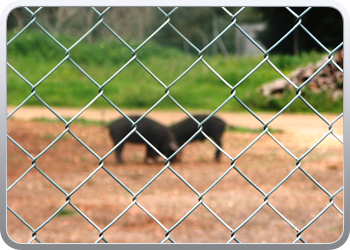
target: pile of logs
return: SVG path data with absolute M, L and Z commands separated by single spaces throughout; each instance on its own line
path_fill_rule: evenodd
M 343 73 L 338 69 L 343 67 L 343 52 L 342 50 L 335 54 L 333 60 L 335 64 L 331 62 L 326 65 L 323 69 L 310 80 L 304 88 L 310 88 L 312 92 L 316 93 L 320 93 L 326 91 L 330 91 L 332 96 L 332 100 L 337 100 L 343 96 Z M 327 57 L 321 60 L 315 64 L 310 64 L 307 66 L 302 68 L 298 68 L 289 75 L 288 77 L 295 85 L 299 86 L 309 79 L 313 74 L 321 68 L 328 59 Z M 287 89 L 295 90 L 295 88 L 283 78 L 281 78 L 269 83 L 263 85 L 259 90 L 267 97 L 278 97 L 282 95 Z

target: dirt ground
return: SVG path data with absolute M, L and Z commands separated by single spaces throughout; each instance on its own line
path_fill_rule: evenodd
M 123 153 L 126 164 L 117 165 L 114 154 L 109 155 L 100 166 L 99 158 L 104 156 L 114 147 L 106 128 L 98 125 L 71 124 L 70 131 L 80 140 L 86 144 L 89 150 L 68 132 L 52 146 L 47 148 L 66 128 L 61 121 L 51 123 L 35 121 L 28 110 L 21 109 L 8 120 L 8 135 L 19 144 L 27 154 L 8 139 L 7 148 L 7 166 L 8 206 L 30 226 L 30 229 L 8 210 L 7 233 L 16 242 L 24 243 L 31 240 L 33 231 L 37 231 L 36 236 L 43 243 L 92 243 L 99 240 L 101 230 L 105 240 L 111 243 L 157 243 L 166 240 L 167 231 L 171 230 L 169 237 L 177 243 L 224 243 L 229 241 L 233 230 L 237 241 L 245 243 L 291 243 L 297 239 L 298 230 L 302 230 L 301 238 L 310 243 L 330 243 L 338 240 L 343 231 L 343 217 L 338 210 L 343 211 L 343 191 L 338 192 L 343 185 L 343 145 L 331 134 L 301 160 L 301 169 L 297 169 L 282 185 L 275 189 L 278 184 L 296 168 L 296 160 L 269 136 L 265 134 L 243 154 L 240 153 L 259 136 L 260 132 L 235 130 L 226 131 L 223 136 L 223 148 L 230 157 L 237 158 L 233 169 L 230 159 L 223 154 L 220 163 L 213 162 L 215 147 L 208 141 L 191 143 L 182 150 L 181 162 L 173 163 L 165 170 L 164 163 L 143 165 L 145 149 L 142 145 L 126 144 Z M 300 115 L 283 114 L 271 123 L 272 135 L 292 154 L 298 158 L 302 156 L 328 132 L 328 127 L 316 114 Z M 249 128 L 262 128 L 262 124 L 249 114 L 219 113 L 218 115 L 230 125 Z M 152 112 L 148 116 L 168 125 L 186 116 L 180 113 Z M 82 117 L 87 119 L 110 120 L 114 116 L 106 111 L 93 111 L 84 113 Z M 342 118 L 334 124 L 336 134 L 342 139 Z M 62 117 L 74 116 L 76 111 L 55 109 Z M 273 114 L 265 113 L 258 116 L 265 122 L 272 118 Z M 335 119 L 336 115 L 324 115 L 329 122 Z M 45 111 L 31 112 L 43 116 Z M 211 186 L 226 173 L 216 185 Z M 28 154 L 35 158 L 35 165 Z M 198 204 L 203 192 L 202 203 Z M 26 173 L 20 181 L 15 182 Z M 57 212 L 56 216 L 49 220 Z

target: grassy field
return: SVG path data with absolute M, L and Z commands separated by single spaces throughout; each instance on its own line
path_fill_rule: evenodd
M 64 49 L 59 46 L 44 34 L 33 32 L 25 32 L 8 46 L 8 62 L 16 70 L 32 85 L 38 84 L 34 93 L 51 106 L 70 107 L 84 107 L 100 92 L 99 85 L 105 84 L 102 91 L 106 97 L 119 107 L 132 108 L 149 108 L 157 102 L 166 92 L 166 88 L 157 81 L 141 66 L 139 61 L 156 76 L 164 85 L 169 86 L 199 58 L 194 54 L 186 54 L 179 50 L 169 47 L 162 47 L 149 41 L 137 53 L 138 63 L 135 59 L 123 70 L 119 74 L 115 75 L 132 57 L 131 51 L 116 39 L 91 43 L 83 40 L 69 51 L 70 60 L 66 59 L 52 74 L 48 73 L 61 62 L 68 54 Z M 198 109 L 213 110 L 225 101 L 231 94 L 231 89 L 208 68 L 203 62 L 199 61 L 195 66 L 169 89 L 172 97 L 186 109 Z M 258 87 L 281 76 L 266 62 L 236 88 L 236 96 L 254 111 L 269 110 L 280 110 L 295 96 L 295 92 L 285 93 L 283 97 L 278 99 L 274 98 L 268 99 L 258 92 Z M 228 57 L 204 55 L 204 59 L 229 85 L 234 86 L 264 59 L 263 55 L 238 57 L 234 55 Z M 7 99 L 8 105 L 18 105 L 32 93 L 32 87 L 8 66 L 7 75 Z M 319 60 L 323 55 L 311 52 L 295 56 L 270 55 L 269 59 L 286 75 L 296 68 Z M 303 95 L 318 111 L 335 112 L 342 112 L 342 99 L 336 103 L 330 100 L 330 94 L 312 95 L 307 85 L 303 90 Z M 233 98 L 222 109 L 229 111 L 239 111 L 245 109 Z M 308 111 L 309 109 L 302 101 L 298 100 L 286 111 Z M 65 48 L 69 48 L 78 40 L 68 37 L 55 37 Z M 162 109 L 176 109 L 177 107 L 168 97 L 156 107 Z M 111 105 L 103 98 L 98 98 L 92 106 L 98 108 L 107 107 Z M 30 105 L 42 105 L 34 95 L 26 104 Z M 136 48 L 139 44 L 131 41 L 130 46 Z M 12 38 L 14 34 L 8 34 L 8 41 Z M 76 67 L 72 61 L 78 64 L 81 70 Z

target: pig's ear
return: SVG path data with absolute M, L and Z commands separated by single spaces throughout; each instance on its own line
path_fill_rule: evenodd
M 173 141 L 171 141 L 169 147 L 170 145 L 170 149 L 174 151 L 174 152 L 179 148 L 177 144 L 178 143 L 176 143 Z

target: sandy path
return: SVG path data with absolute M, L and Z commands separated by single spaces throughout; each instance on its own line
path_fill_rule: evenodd
M 283 131 L 312 133 L 321 133 L 325 134 L 328 130 L 328 125 L 319 117 L 315 114 L 297 114 L 283 113 L 271 122 L 269 126 L 270 128 L 283 130 Z M 254 116 L 247 112 L 242 113 L 232 112 L 218 112 L 218 115 L 230 125 L 255 129 L 263 128 L 263 126 Z M 45 107 L 22 107 L 14 113 L 11 118 L 23 120 L 29 120 L 37 118 L 44 118 L 53 119 L 57 118 L 50 110 Z M 78 117 L 90 120 L 105 121 L 110 121 L 121 116 L 115 109 L 87 109 Z M 168 125 L 187 117 L 182 111 L 164 111 L 154 110 L 147 116 L 162 123 Z M 59 107 L 53 109 L 61 116 L 65 118 L 69 118 L 74 116 L 81 111 L 80 109 L 74 108 L 57 108 Z M 341 138 L 343 134 L 343 118 L 341 118 L 336 122 L 334 124 L 334 130 Z M 258 117 L 264 122 L 270 121 L 276 113 L 269 113 L 257 113 Z M 335 114 L 322 114 L 327 121 L 331 123 L 339 116 Z M 148 110 L 123 110 L 127 115 L 136 114 L 142 114 Z M 15 107 L 7 107 L 7 114 L 9 114 L 16 108 Z M 198 111 L 192 113 L 198 113 Z

